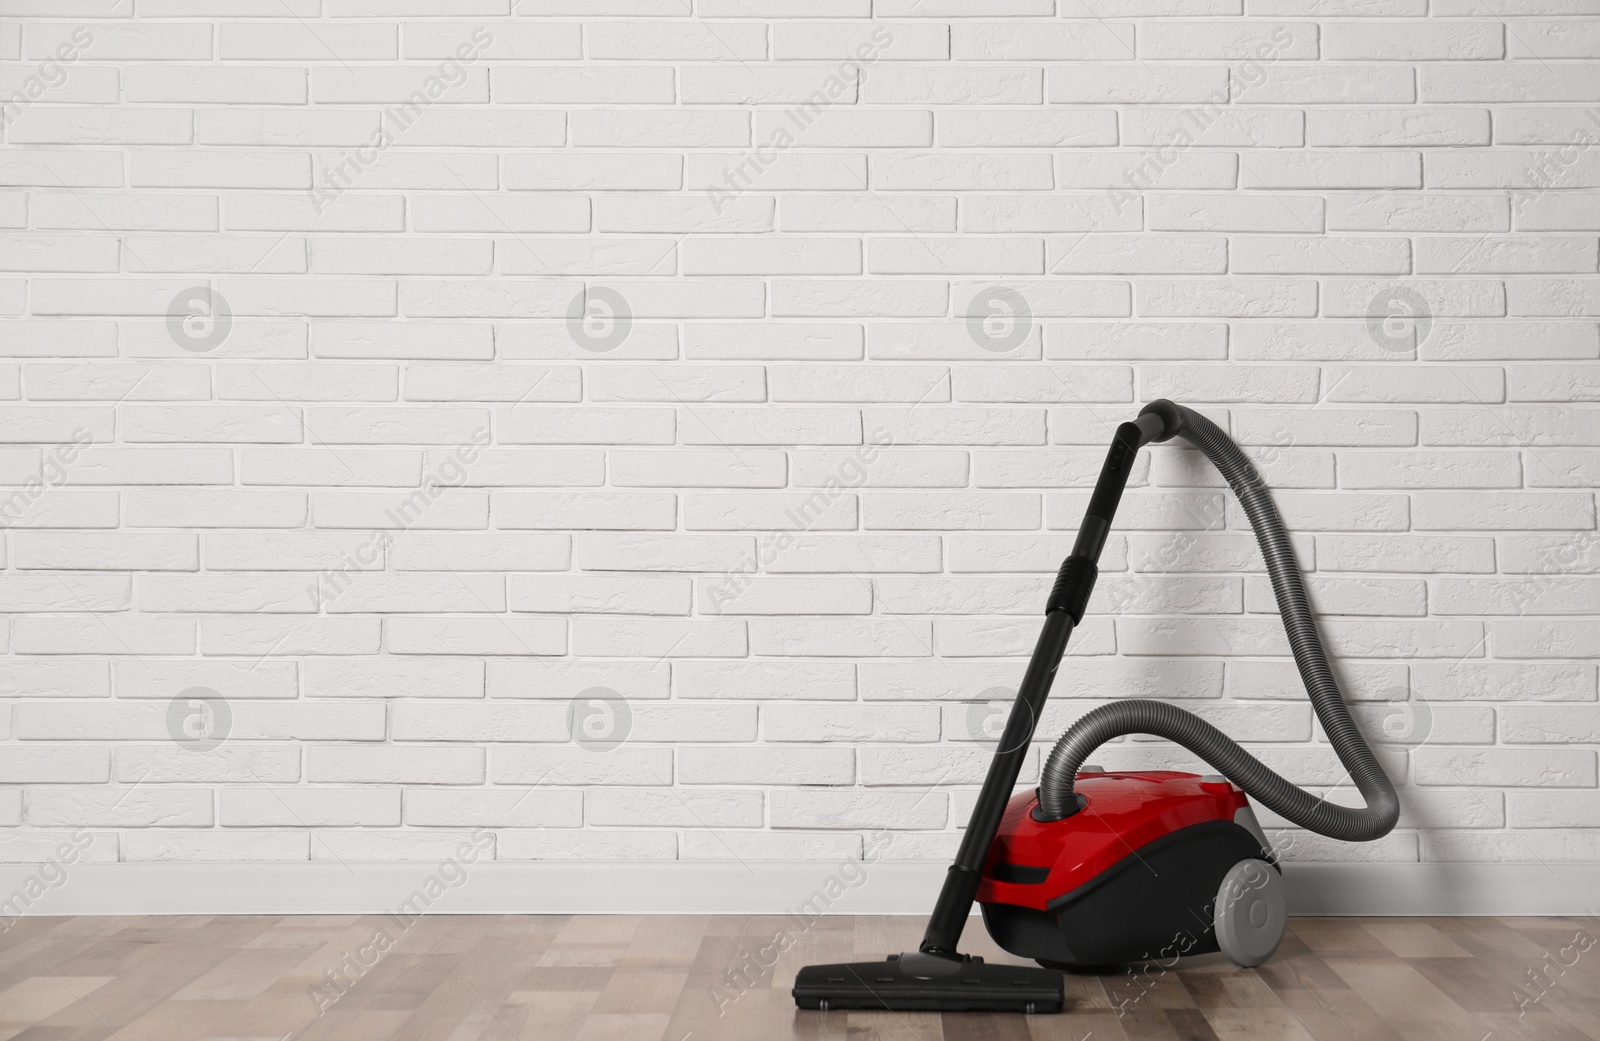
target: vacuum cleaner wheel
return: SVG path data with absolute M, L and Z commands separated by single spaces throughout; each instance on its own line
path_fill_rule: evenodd
M 1253 967 L 1264 963 L 1273 955 L 1283 938 L 1287 921 L 1285 887 L 1281 874 L 1262 860 L 1246 859 L 1238 862 L 1227 872 L 1219 888 L 1214 907 L 1215 934 L 1221 951 L 1236 964 L 1243 967 Z

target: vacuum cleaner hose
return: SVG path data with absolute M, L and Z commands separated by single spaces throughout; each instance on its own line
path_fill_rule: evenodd
M 1161 701 L 1131 700 L 1104 705 L 1084 715 L 1060 738 L 1047 759 L 1039 788 L 1040 816 L 1051 821 L 1069 817 L 1081 807 L 1073 785 L 1079 769 L 1099 746 L 1116 737 L 1138 733 L 1166 738 L 1190 750 L 1262 804 L 1289 821 L 1322 835 L 1345 841 L 1368 841 L 1380 838 L 1394 828 L 1400 809 L 1395 789 L 1356 727 L 1330 669 L 1287 533 L 1268 491 L 1251 463 L 1234 442 L 1210 420 L 1182 406 L 1164 400 L 1151 403 L 1140 414 L 1158 414 L 1166 425 L 1159 442 L 1180 435 L 1204 453 L 1227 481 L 1246 512 L 1260 546 L 1298 670 L 1316 714 L 1333 747 L 1367 805 L 1358 809 L 1329 802 L 1297 787 L 1259 761 L 1215 727 L 1190 712 Z

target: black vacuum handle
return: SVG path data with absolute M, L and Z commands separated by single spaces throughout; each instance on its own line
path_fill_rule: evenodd
M 1071 552 L 1061 567 L 1046 607 L 1045 621 L 987 773 L 955 859 L 948 871 L 919 949 L 928 953 L 954 953 L 975 899 L 987 857 L 1023 765 L 1032 736 L 1074 627 L 1081 621 L 1097 575 L 1097 564 L 1139 447 L 1154 441 L 1163 441 L 1177 432 L 1181 419 L 1176 406 L 1161 400 L 1146 407 L 1135 421 L 1118 426 Z

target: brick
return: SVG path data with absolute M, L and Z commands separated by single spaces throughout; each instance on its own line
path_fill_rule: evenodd
M 748 536 L 702 535 L 582 535 L 577 545 L 576 562 L 581 570 L 655 571 L 725 571 L 734 569 L 754 556 L 755 540 Z
M 376 653 L 379 647 L 379 626 L 377 618 L 288 618 L 269 616 L 222 617 L 207 619 L 200 640 L 201 653 L 209 655 L 247 655 L 263 658 L 272 655 L 324 654 L 343 655 Z
M 1245 188 L 1268 189 L 1333 189 L 1422 188 L 1422 165 L 1420 153 L 1402 152 L 1346 154 L 1333 151 L 1306 151 L 1302 153 L 1248 153 L 1240 159 L 1240 184 Z
M 682 160 L 679 156 L 663 153 L 615 154 L 574 152 L 539 157 L 536 164 L 533 156 L 509 157 L 505 167 L 506 187 L 515 190 L 561 191 L 566 190 L 670 190 L 682 187 Z
M 484 696 L 483 664 L 478 662 L 446 659 L 347 659 L 329 658 L 305 662 L 306 692 L 309 697 L 357 697 L 400 698 L 417 697 L 480 698 Z
M 1600 99 L 1600 90 L 1588 74 L 1593 70 L 1580 63 L 1548 67 L 1513 63 L 1499 69 L 1450 64 L 1423 67 L 1419 72 L 1420 100 L 1435 102 L 1595 101 Z
M 890 32 L 856 23 L 811 21 L 795 23 L 778 21 L 772 24 L 772 58 L 781 61 L 809 60 L 822 61 L 839 61 L 855 57 L 863 47 L 878 61 L 939 61 L 950 57 L 950 27 L 934 23 L 909 22 L 895 25 Z
M 685 661 L 674 666 L 675 690 L 679 699 L 793 699 L 847 701 L 855 698 L 855 667 L 846 663 L 808 662 L 729 662 Z
M 764 801 L 760 792 L 736 790 L 718 790 L 634 789 L 599 789 L 588 794 L 584 815 L 588 823 L 603 826 L 665 826 L 712 828 L 753 827 L 762 824 Z
M 0 162 L 0 185 L 31 185 L 54 188 L 95 187 L 118 187 L 122 182 L 123 161 L 120 152 L 104 151 L 84 151 L 65 159 L 59 150 L 39 149 L 12 149 Z M 103 93 L 108 94 L 116 87 L 114 77 L 103 86 Z M 105 101 L 110 99 L 103 96 L 97 100 Z M 91 96 L 84 100 L 96 100 Z
M 389 738 L 400 741 L 466 741 L 496 743 L 511 741 L 561 742 L 570 738 L 565 706 L 558 704 L 473 703 L 436 705 L 420 702 L 396 704 L 391 711 Z
M 140 609 L 149 612 L 289 613 L 313 613 L 318 605 L 307 589 L 314 584 L 300 575 L 261 573 L 257 574 L 187 575 L 141 575 L 138 600 Z
M 648 861 L 677 859 L 678 836 L 673 832 L 587 830 L 570 832 L 506 830 L 498 835 L 497 858 L 503 860 L 543 860 Z
M 712 23 L 697 20 L 659 21 L 632 20 L 625 22 L 596 22 L 588 26 L 589 56 L 596 59 L 651 60 L 748 61 L 767 58 L 765 27 L 757 24 L 736 22 Z
M 14 660 L 0 663 L 0 697 L 12 698 L 21 696 L 51 698 L 108 697 L 110 693 L 110 672 L 105 662 L 63 660 Z
M 599 654 L 621 657 L 637 657 L 658 660 L 669 657 L 742 657 L 748 649 L 744 622 L 721 620 L 693 620 L 578 617 L 572 621 L 572 649 L 574 654 L 585 656 Z
M 567 644 L 566 625 L 561 619 L 510 617 L 493 619 L 473 618 L 398 617 L 386 619 L 384 623 L 384 646 L 396 654 L 552 655 L 565 653 Z
M 863 527 L 870 530 L 1002 530 L 1035 529 L 1041 520 L 1039 497 L 1031 494 L 954 492 L 950 493 L 915 492 L 874 492 L 863 495 Z
M 1545 193 L 1544 192 L 1518 193 L 1512 197 L 1512 209 L 1518 228 L 1533 231 L 1558 231 L 1579 228 L 1593 229 L 1600 225 L 1593 198 L 1585 193 Z M 1572 135 L 1558 133 L 1551 135 L 1564 140 Z
M 1151 66 L 1142 64 L 1137 68 L 1110 66 L 1086 66 L 1077 69 L 1069 65 L 1051 67 L 1047 78 L 1046 100 L 1055 104 L 1090 103 L 1147 104 L 1193 104 L 1228 99 L 1228 74 L 1226 68 L 1218 66 Z
M 763 555 L 772 557 L 766 569 L 773 573 L 821 573 L 837 571 L 842 567 L 858 574 L 883 571 L 912 572 L 930 572 L 939 570 L 940 547 L 937 536 L 882 535 L 840 536 L 803 534 L 781 543 L 781 537 L 766 536 L 762 538 Z
M 111 750 L 104 747 L 82 746 L 41 746 L 15 749 L 0 765 L 0 780 L 9 784 L 103 784 L 110 780 L 110 766 Z
M 1313 23 L 1268 22 L 1252 20 L 1244 23 L 1232 22 L 1163 20 L 1149 26 L 1139 36 L 1139 57 L 1159 60 L 1208 59 L 1276 61 L 1282 59 L 1314 59 L 1318 57 L 1318 27 Z
M 866 748 L 861 753 L 861 782 L 865 785 L 899 785 L 978 784 L 982 780 L 990 753 L 986 748 L 936 746 L 931 748 L 906 749 Z M 1025 783 L 1037 774 L 1037 757 L 1030 755 L 1030 761 L 1024 765 L 1021 778 Z
M 398 57 L 398 27 L 391 24 L 333 24 L 313 26 L 299 19 L 279 22 L 225 22 L 219 26 L 218 57 L 227 60 L 325 60 L 331 52 L 342 60 L 392 60 Z
M 535 24 L 494 24 L 492 32 L 485 34 L 478 24 L 466 22 L 412 23 L 405 26 L 404 56 L 409 59 L 448 59 L 458 56 L 463 45 L 480 59 L 553 60 L 575 60 L 581 57 L 579 24 L 543 21 Z
M 1490 645 L 1498 657 L 1522 659 L 1539 658 L 1581 657 L 1588 654 L 1584 647 L 1591 647 L 1597 634 L 1595 622 L 1587 620 L 1495 621 L 1490 623 Z
M 204 60 L 212 57 L 210 27 L 202 23 L 176 23 L 158 28 L 150 25 L 114 24 L 95 26 L 91 43 L 81 45 L 84 49 L 93 48 L 92 60 L 111 62 L 129 61 Z M 45 22 L 25 25 L 24 46 L 27 58 L 48 59 L 60 47 L 76 52 L 80 46 L 74 38 L 75 25 Z
M 772 400 L 792 402 L 835 401 L 873 402 L 892 401 L 947 401 L 950 397 L 948 371 L 939 367 L 836 365 L 813 365 L 799 366 L 774 366 L 769 369 Z
M 510 659 L 487 662 L 489 696 L 495 698 L 530 698 L 570 700 L 581 696 L 594 687 L 609 688 L 634 703 L 642 699 L 665 699 L 669 696 L 670 680 L 668 670 L 649 663 L 627 663 L 611 661 L 518 660 Z
M 1357 104 L 1410 103 L 1417 100 L 1414 71 L 1410 68 L 1375 65 L 1328 64 L 1293 66 L 1274 65 L 1253 85 L 1237 73 L 1232 88 L 1235 98 L 1244 93 L 1252 104 Z M 1424 94 L 1423 100 L 1435 100 Z
M 1526 235 L 1514 239 L 1500 236 L 1453 237 L 1444 235 L 1420 240 L 1417 255 L 1417 271 L 1449 273 L 1507 273 L 1586 272 L 1596 267 L 1596 241 L 1592 239 Z
M 806 614 L 869 614 L 873 609 L 872 587 L 853 577 L 825 578 L 795 577 L 758 577 L 736 589 L 727 589 L 719 582 L 703 582 L 697 590 L 696 605 L 700 614 L 764 615 Z
M 1506 45 L 1502 27 L 1495 23 L 1449 22 L 1439 24 L 1386 20 L 1382 22 L 1335 23 L 1325 28 L 1323 40 L 1324 57 L 1339 60 L 1439 60 L 1496 59 L 1505 56 Z
M 169 701 L 188 687 L 199 686 L 216 690 L 231 698 L 272 699 L 294 699 L 299 691 L 295 662 L 255 661 L 122 659 L 115 663 L 115 686 L 119 699 L 151 698 Z
M 1044 100 L 1044 77 L 1041 69 L 1026 67 L 963 65 L 940 66 L 884 66 L 873 70 L 862 90 L 862 101 L 869 104 L 958 104 L 976 97 L 993 104 L 1037 105 Z
M 684 67 L 680 75 L 681 100 L 686 103 L 749 105 L 805 103 L 813 94 L 830 91 L 829 81 L 837 75 L 833 69 L 826 67 L 763 68 L 758 71 L 748 66 L 730 69 L 713 65 Z M 859 97 L 855 78 L 837 77 L 838 86 L 830 88 L 839 95 L 833 99 L 837 104 L 853 105 Z
M 1600 802 L 1593 792 L 1531 791 L 1507 793 L 1506 820 L 1515 829 L 1557 828 L 1561 829 L 1594 827 L 1600 818 Z
M 791 784 L 847 784 L 854 780 L 855 754 L 851 749 L 771 746 L 742 748 L 688 746 L 678 749 L 677 780 L 686 785 L 722 784 L 768 784 L 780 782 Z
M 663 66 L 636 66 L 591 64 L 583 66 L 512 66 L 495 68 L 491 71 L 493 91 L 497 99 L 516 104 L 586 104 L 671 103 L 675 98 L 673 69 Z M 536 28 L 542 34 L 545 27 L 541 25 Z
M 770 810 L 771 824 L 777 828 L 809 828 L 820 829 L 879 828 L 890 822 L 888 826 L 907 829 L 942 829 L 949 819 L 948 797 L 943 793 L 892 792 L 847 789 L 838 791 L 778 791 L 773 793 Z
M 925 622 L 901 619 L 896 621 L 783 618 L 753 620 L 750 624 L 752 653 L 761 656 L 775 655 L 836 657 L 843 656 L 904 656 L 926 654 L 931 650 L 931 627 Z
M 685 615 L 689 612 L 691 591 L 689 580 L 670 578 L 643 580 L 606 576 L 512 576 L 507 593 L 512 611 L 570 614 L 604 613 Z
M 797 487 L 816 488 L 845 483 L 869 487 L 958 487 L 966 485 L 968 469 L 966 453 L 958 451 L 885 450 L 866 460 L 860 452 L 823 449 L 819 450 L 797 450 L 790 453 L 792 484 Z
M 619 747 L 608 752 L 600 752 L 589 748 L 560 746 L 556 747 L 504 747 L 494 749 L 490 772 L 491 779 L 495 784 L 608 785 L 666 785 L 671 778 L 674 752 L 670 749 Z
M 1342 486 L 1352 488 L 1511 488 L 1520 486 L 1522 470 L 1517 454 L 1512 452 L 1471 452 L 1425 451 L 1394 452 L 1372 451 L 1346 453 L 1341 460 L 1340 479 Z
M 368 747 L 318 743 L 306 749 L 305 779 L 311 783 L 352 784 L 483 784 L 485 772 L 485 753 L 483 748 L 399 745 Z
M 1591 495 L 1561 492 L 1513 491 L 1482 493 L 1454 492 L 1427 492 L 1414 495 L 1414 521 L 1417 529 L 1448 530 L 1474 530 L 1488 528 L 1496 530 L 1593 529 L 1595 522 L 1595 505 Z
M 1503 787 L 1594 787 L 1596 768 L 1594 753 L 1590 751 L 1515 749 L 1463 749 L 1426 748 L 1414 750 L 1413 756 L 1418 783 L 1426 785 L 1469 785 Z
M 144 789 L 47 787 L 30 792 L 27 823 L 43 827 L 208 827 L 214 824 L 211 792 L 203 789 Z
M 193 118 L 187 110 L 156 107 L 140 109 L 128 107 L 116 109 L 60 106 L 47 108 L 34 108 L 19 114 L 10 125 L 7 137 L 17 144 L 74 145 L 187 145 L 194 139 Z
M 413 788 L 405 791 L 404 816 L 406 824 L 422 826 L 459 827 L 463 821 L 479 822 L 488 827 L 544 828 L 580 827 L 583 820 L 583 797 L 581 792 L 558 790 L 468 790 Z
M 1327 226 L 1330 231 L 1360 231 L 1364 230 L 1490 232 L 1509 230 L 1509 207 L 1505 200 L 1487 196 L 1461 195 L 1431 192 L 1424 196 L 1405 196 L 1388 193 L 1365 194 L 1359 193 L 1340 194 L 1327 201 Z
M 127 783 L 143 782 L 224 783 L 293 783 L 301 778 L 300 750 L 296 746 L 256 744 L 246 746 L 225 744 L 203 755 L 168 740 L 160 745 L 122 743 L 115 750 L 115 780 Z
M 701 148 L 710 147 L 744 147 L 752 143 L 748 113 L 734 110 L 684 110 L 669 118 L 656 111 L 608 109 L 579 109 L 572 112 L 570 132 L 572 144 L 580 148 L 613 146 Z
M 175 102 L 304 104 L 308 101 L 306 69 L 282 68 L 267 66 L 147 65 L 133 64 L 124 71 L 123 99 L 130 102 Z

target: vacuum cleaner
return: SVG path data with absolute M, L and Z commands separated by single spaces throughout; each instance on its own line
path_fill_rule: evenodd
M 1280 865 L 1251 808 L 1249 796 L 1301 828 L 1344 841 L 1374 841 L 1393 829 L 1400 809 L 1395 789 L 1354 724 L 1327 661 L 1287 534 L 1264 483 L 1239 447 L 1213 422 L 1184 406 L 1158 399 L 1117 429 L 1070 555 L 1061 566 L 1046 605 L 1043 626 L 967 827 L 917 951 L 891 955 L 884 961 L 808 966 L 798 972 L 792 993 L 799 1008 L 1050 1013 L 1063 1009 L 1062 973 L 1220 951 L 1239 966 L 1257 966 L 1271 957 L 1284 933 L 1288 914 Z M 1327 737 L 1366 804 L 1361 809 L 1334 804 L 1292 785 L 1202 718 L 1167 703 L 1142 699 L 1111 702 L 1087 713 L 1070 727 L 1048 755 L 1037 790 L 1011 795 L 1073 628 L 1081 622 L 1097 576 L 1097 564 L 1137 452 L 1143 445 L 1181 437 L 1200 450 L 1226 479 L 1254 529 L 1301 678 Z M 1180 744 L 1220 772 L 1205 776 L 1173 771 L 1104 771 L 1087 763 L 1103 743 L 1130 734 L 1151 734 Z M 980 904 L 986 926 L 1000 948 L 1043 967 L 989 963 L 956 950 L 974 900 Z

